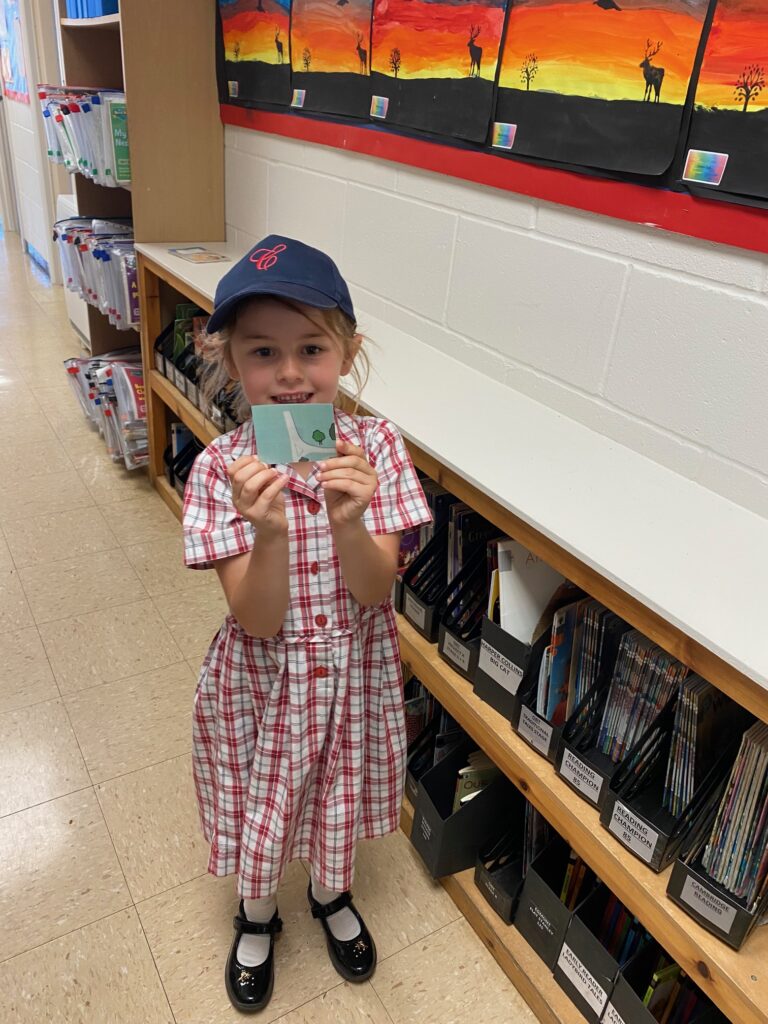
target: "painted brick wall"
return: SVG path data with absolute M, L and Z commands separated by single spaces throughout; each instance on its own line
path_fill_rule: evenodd
M 351 285 L 364 330 L 366 311 L 465 363 L 764 516 L 768 516 L 768 258 L 570 210 L 362 156 L 230 127 L 226 131 L 226 215 L 229 240 L 248 245 L 269 231 L 292 235 L 328 251 L 338 262 Z

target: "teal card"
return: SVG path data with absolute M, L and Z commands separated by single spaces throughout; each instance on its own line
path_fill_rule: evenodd
M 336 434 L 333 404 L 328 403 L 301 403 L 293 404 L 252 405 L 252 416 L 255 433 L 257 454 L 261 461 L 268 464 L 287 464 L 305 461 L 322 461 L 336 456 Z

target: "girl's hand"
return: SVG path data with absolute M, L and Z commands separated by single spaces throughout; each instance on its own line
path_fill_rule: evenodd
M 278 474 L 276 470 L 260 462 L 257 456 L 243 456 L 230 464 L 227 468 L 232 486 L 233 504 L 242 517 L 252 524 L 263 538 L 287 536 L 288 526 L 282 489 L 289 477 Z
M 343 526 L 360 519 L 367 508 L 378 486 L 378 477 L 376 472 L 367 460 L 362 449 L 347 442 L 340 441 L 336 443 L 339 456 L 320 464 L 317 477 L 325 493 L 327 510 L 329 521 L 333 526 Z

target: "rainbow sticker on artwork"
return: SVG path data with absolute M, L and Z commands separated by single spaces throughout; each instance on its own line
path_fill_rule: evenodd
M 498 148 L 507 150 L 511 150 L 513 146 L 518 125 L 500 122 L 495 122 L 493 126 L 492 143 L 492 148 Z
M 290 106 L 293 108 L 303 108 L 306 97 L 306 90 L 300 89 L 294 89 Z
M 728 160 L 728 154 L 692 149 L 688 153 L 682 178 L 686 181 L 717 186 L 721 184 Z
M 371 100 L 370 116 L 374 118 L 385 119 L 387 115 L 389 104 L 389 98 L 382 96 L 376 96 L 374 95 Z

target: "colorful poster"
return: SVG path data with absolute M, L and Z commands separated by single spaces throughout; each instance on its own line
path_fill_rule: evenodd
M 499 81 L 495 136 L 506 136 L 502 147 L 515 154 L 624 173 L 659 176 L 670 168 L 678 143 L 690 81 L 710 0 L 515 0 L 509 19 Z
M 290 0 L 219 0 L 223 49 L 223 59 L 220 63 L 220 91 L 223 102 L 244 105 L 288 105 L 291 97 L 290 18 Z
M 748 196 L 768 198 L 768 179 L 765 168 L 768 164 L 768 12 L 766 0 L 719 0 L 699 77 L 683 178 L 690 184 Z
M 29 104 L 30 103 L 23 48 L 19 6 L 19 0 L 0 0 L 0 65 L 2 69 L 2 85 L 4 95 L 9 99 Z
M 507 0 L 375 0 L 372 41 L 371 86 L 372 90 L 371 117 L 375 120 L 432 133 L 480 142 L 487 139 L 493 107 L 494 87 Z
M 362 118 L 367 118 L 371 100 L 370 69 L 372 0 L 293 0 L 291 16 L 292 102 L 294 108 Z

